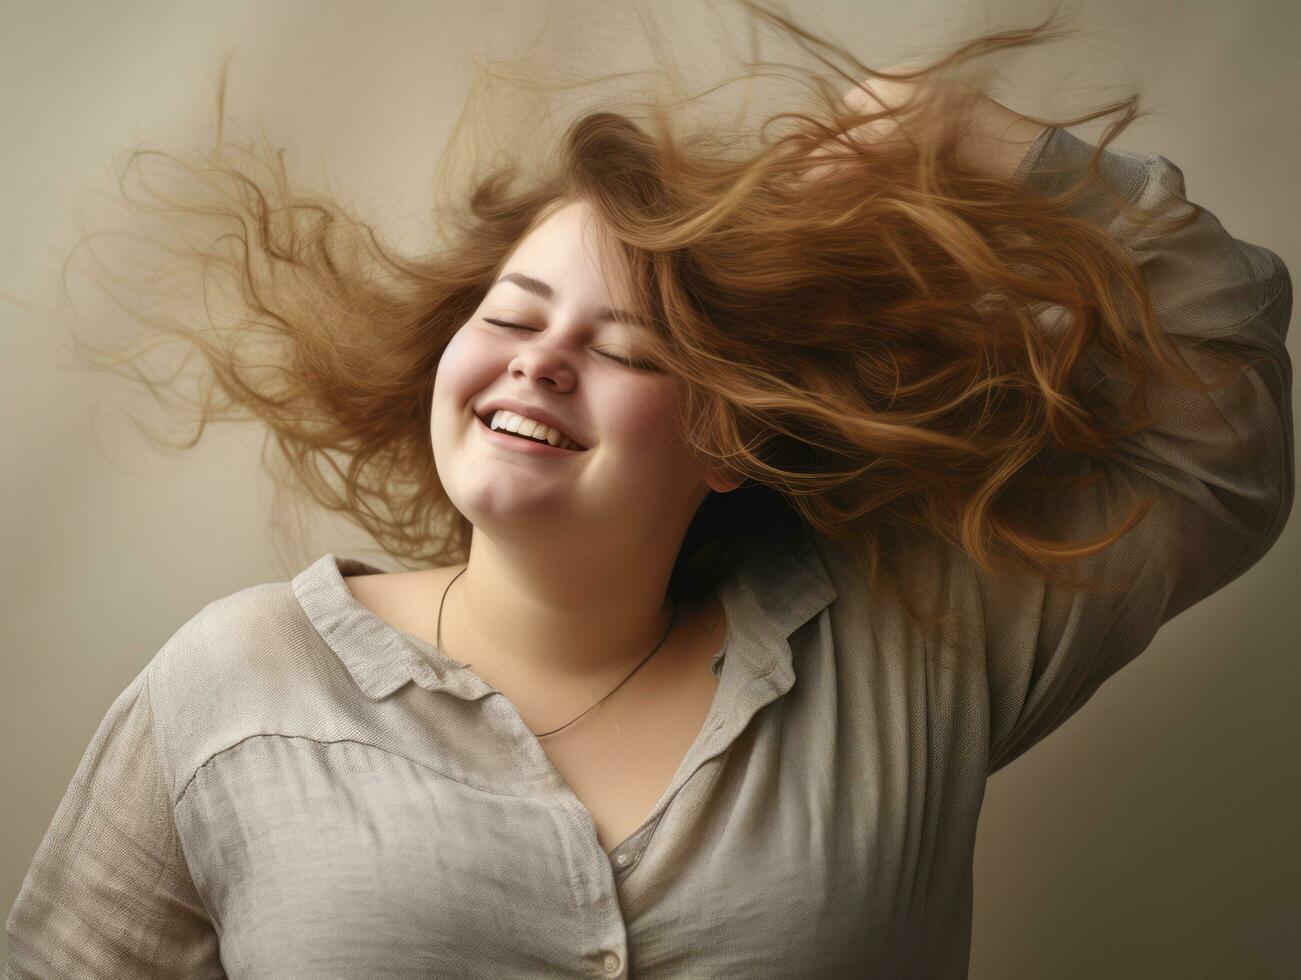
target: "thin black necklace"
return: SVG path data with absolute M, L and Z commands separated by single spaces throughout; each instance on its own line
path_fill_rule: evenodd
M 676 618 L 678 604 L 676 598 L 672 607 L 672 611 L 668 625 L 664 633 L 655 647 L 618 685 L 602 698 L 593 704 L 581 714 L 570 722 L 554 730 L 543 733 L 534 733 L 535 737 L 540 738 L 552 735 L 570 726 L 580 719 L 609 697 L 616 691 L 652 657 L 660 648 L 669 634 Z M 455 576 L 445 589 L 440 603 L 436 629 L 436 639 L 440 653 L 442 649 L 441 640 L 441 615 L 446 596 L 452 584 L 468 569 L 469 565 Z M 467 663 L 467 667 L 472 665 Z

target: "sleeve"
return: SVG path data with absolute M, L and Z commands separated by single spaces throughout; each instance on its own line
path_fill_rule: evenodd
M 1146 649 L 1160 625 L 1246 572 L 1276 541 L 1290 513 L 1294 491 L 1290 361 L 1285 344 L 1292 306 L 1291 279 L 1281 259 L 1267 248 L 1234 239 L 1208 209 L 1180 231 L 1140 231 L 1095 187 L 1068 205 L 1068 212 L 1103 226 L 1132 256 L 1150 290 L 1158 325 L 1168 333 L 1200 338 L 1228 338 L 1261 360 L 1234 384 L 1209 394 L 1154 385 L 1143 392 L 1158 421 L 1117 444 L 1118 457 L 1082 466 L 1103 468 L 1102 478 L 1090 488 L 1053 503 L 1047 528 L 1061 539 L 1080 540 L 1115 526 L 1139 499 L 1155 492 L 1158 501 L 1134 528 L 1103 552 L 1079 563 L 1080 574 L 1123 584 L 1123 590 L 1090 594 L 1058 591 L 1036 577 L 976 576 L 979 613 L 983 618 L 990 717 L 990 774 L 1019 756 L 1075 713 L 1105 680 Z M 1190 211 L 1181 170 L 1163 156 L 1108 150 L 1100 162 L 1100 177 L 1124 199 L 1148 209 L 1169 204 L 1171 217 Z M 1016 173 L 1031 189 L 1056 194 L 1084 175 L 1095 146 L 1053 126 L 1039 135 Z M 1119 397 L 1119 387 L 1094 348 L 1082 360 L 1089 397 Z M 1203 378 L 1212 375 L 1203 356 L 1180 350 L 1186 363 Z
M 91 740 L 31 864 L 6 923 L 9 940 L 6 980 L 181 978 L 225 977 L 218 954 L 218 937 L 190 877 L 174 825 L 170 796 L 159 766 L 146 669 L 117 697 Z

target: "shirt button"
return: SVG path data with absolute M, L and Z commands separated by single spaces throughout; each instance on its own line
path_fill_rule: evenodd
M 620 961 L 619 957 L 614 952 L 608 952 L 604 958 L 604 967 L 607 973 L 614 973 L 619 969 Z
M 616 860 L 619 865 L 625 865 L 628 860 L 627 854 L 619 854 Z

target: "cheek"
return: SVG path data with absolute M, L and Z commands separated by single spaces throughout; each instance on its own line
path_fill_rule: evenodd
M 433 404 L 435 417 L 441 410 L 453 413 L 460 412 L 482 385 L 480 377 L 489 367 L 487 352 L 476 350 L 466 331 L 462 329 L 452 338 L 444 349 L 436 368 L 433 390 Z
M 666 450 L 680 445 L 676 400 L 657 390 L 647 393 L 642 393 L 624 403 L 623 409 L 610 423 L 617 428 L 621 438 L 635 444 L 643 449 L 654 448 Z
M 457 372 L 466 359 L 471 345 L 467 343 L 467 334 L 464 327 L 451 337 L 441 355 L 436 371 L 436 383 L 447 376 Z

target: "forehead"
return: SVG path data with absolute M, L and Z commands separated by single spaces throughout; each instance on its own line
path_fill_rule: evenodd
M 572 301 L 590 305 L 610 305 L 635 309 L 639 308 L 629 284 L 629 267 L 613 240 L 604 234 L 589 204 L 580 200 L 558 204 L 521 240 L 502 268 L 502 273 L 519 272 L 550 284 L 555 291 L 554 302 Z

